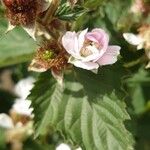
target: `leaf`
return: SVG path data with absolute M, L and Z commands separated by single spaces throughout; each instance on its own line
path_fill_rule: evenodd
M 4 32 L 6 31 L 7 25 L 5 20 L 3 19 L 1 19 L 0 22 L 0 67 L 6 66 L 23 62 L 25 62 L 31 59 L 36 48 L 36 44 L 23 29 L 17 27 L 12 31 L 11 31 L 6 34 Z
M 123 123 L 126 119 L 130 119 L 130 118 L 125 109 L 125 105 L 123 101 L 119 100 L 117 96 L 112 92 L 109 94 L 101 94 L 94 93 L 95 89 L 99 89 L 99 84 L 94 84 L 95 88 L 90 92 L 93 93 L 92 100 L 87 93 L 93 86 L 90 88 L 91 84 L 86 84 L 87 88 L 84 87 L 82 83 L 78 81 L 77 71 L 75 71 L 74 74 L 68 73 L 65 75 L 64 88 L 58 85 L 49 73 L 49 72 L 41 74 L 32 91 L 28 98 L 28 99 L 32 100 L 32 106 L 34 107 L 35 121 L 36 132 L 35 134 L 36 138 L 37 136 L 45 134 L 49 127 L 52 127 L 49 129 L 54 129 L 61 132 L 66 139 L 80 145 L 83 149 L 90 150 L 94 149 L 95 150 L 128 150 L 132 149 L 133 141 L 132 137 L 125 127 Z M 91 80 L 95 81 L 94 79 L 91 75 Z M 85 78 L 88 74 L 84 74 Z M 89 81 L 86 77 L 86 82 Z M 84 73 L 80 71 L 80 75 L 81 74 Z M 98 96 L 93 96 L 95 94 Z
M 71 20 L 75 20 L 84 13 L 87 11 L 82 7 L 78 5 L 77 5 L 72 8 L 70 6 L 68 3 L 65 3 L 60 6 L 59 7 L 55 15 L 57 15 L 55 16 L 62 20 L 70 21 Z
M 146 68 L 142 67 L 137 71 L 139 72 L 137 72 L 127 79 L 126 78 L 125 82 L 128 88 L 128 93 L 129 93 L 132 100 L 132 104 L 134 108 L 136 114 L 140 114 L 145 112 L 147 108 L 146 109 L 146 104 L 150 99 L 149 91 L 150 85 L 150 76 L 149 71 L 148 71 L 144 69 Z

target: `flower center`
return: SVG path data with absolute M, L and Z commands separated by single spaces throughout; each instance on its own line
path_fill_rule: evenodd
M 81 48 L 80 52 L 81 56 L 86 57 L 91 55 L 95 53 L 98 53 L 100 48 L 101 48 L 99 44 L 98 46 L 98 43 L 92 41 L 86 40 L 85 41 L 82 48 Z
M 53 59 L 55 57 L 55 53 L 51 50 L 46 50 L 43 54 L 43 56 L 42 54 L 43 59 L 48 60 Z

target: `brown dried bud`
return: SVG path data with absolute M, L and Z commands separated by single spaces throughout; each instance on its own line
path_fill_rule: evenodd
M 29 67 L 29 70 L 40 72 L 43 72 L 49 69 L 55 70 L 55 72 L 61 72 L 67 65 L 67 55 L 66 51 L 64 51 L 60 45 L 54 41 L 50 41 L 49 43 L 44 44 L 44 46 L 43 46 L 37 50 L 37 52 L 32 62 Z
M 34 22 L 38 11 L 38 4 L 37 0 L 3 0 L 4 3 L 6 7 L 6 15 L 8 18 L 11 24 L 15 26 L 16 25 L 28 25 Z

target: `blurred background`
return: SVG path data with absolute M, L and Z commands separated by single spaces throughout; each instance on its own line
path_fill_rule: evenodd
M 128 111 L 131 117 L 131 121 L 128 127 L 134 136 L 135 140 L 135 150 L 150 150 L 150 70 L 145 68 L 148 62 L 148 60 L 145 52 L 145 48 L 137 50 L 136 46 L 129 44 L 123 37 L 123 33 L 131 33 L 138 34 L 138 29 L 143 26 L 147 25 L 150 26 L 150 0 L 124 0 L 126 1 L 118 0 L 85 0 L 84 5 L 80 0 L 77 7 L 75 7 L 77 16 L 76 17 L 76 21 L 72 21 L 73 27 L 71 27 L 77 31 L 88 27 L 90 29 L 98 27 L 104 28 L 110 34 L 111 43 L 116 44 L 121 46 L 121 51 L 120 62 L 126 72 L 122 76 L 122 82 L 126 95 L 126 102 Z M 62 138 L 59 132 L 52 136 L 50 132 L 46 135 L 42 137 L 42 140 L 34 139 L 33 120 L 34 116 L 32 113 L 32 108 L 29 109 L 30 103 L 27 99 L 29 92 L 34 85 L 33 84 L 36 80 L 39 74 L 28 71 L 28 66 L 32 59 L 37 46 L 36 42 L 33 41 L 24 30 L 20 27 L 15 28 L 14 30 L 6 34 L 7 24 L 4 11 L 4 7 L 0 4 L 0 150 L 7 150 L 11 149 L 16 150 L 31 150 L 35 149 L 44 150 L 52 150 L 62 142 L 63 136 Z M 150 27 L 145 31 L 149 32 L 146 39 L 150 39 Z M 3 129 L 5 129 L 14 129 L 10 132 Z M 68 150 L 66 147 L 57 150 Z M 70 10 L 68 13 L 75 13 Z M 64 19 L 62 16 L 60 19 Z M 65 19 L 65 21 L 70 18 Z

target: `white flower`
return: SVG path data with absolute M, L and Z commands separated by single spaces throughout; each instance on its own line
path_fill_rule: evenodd
M 32 101 L 27 100 L 17 99 L 13 106 L 12 107 L 13 110 L 17 113 L 22 115 L 31 116 L 33 109 L 34 108 L 30 108 L 31 102 Z
M 15 87 L 15 93 L 22 99 L 26 99 L 29 94 L 30 94 L 30 90 L 33 88 L 33 84 L 35 80 L 33 77 L 30 77 L 23 79 L 18 82 Z
M 2 113 L 1 115 L 0 113 L 0 127 L 4 128 L 9 129 L 13 128 L 14 126 L 12 119 L 6 114 Z
M 31 90 L 33 86 L 33 82 L 35 81 L 34 78 L 30 77 L 27 78 L 22 80 L 18 82 L 16 86 L 15 87 L 15 93 L 20 97 L 16 99 L 14 105 L 13 104 L 12 109 L 17 113 L 23 115 L 31 116 L 33 109 L 34 108 L 30 108 L 31 103 L 32 102 L 26 99 L 29 94 L 30 94 L 30 90 Z
M 103 29 L 99 28 L 95 28 L 90 32 L 88 32 L 88 29 L 86 29 L 82 31 L 77 33 L 75 32 L 71 32 L 69 31 L 64 34 L 62 38 L 62 44 L 65 50 L 71 55 L 68 62 L 73 64 L 74 66 L 88 70 L 94 71 L 92 70 L 98 70 L 99 66 L 109 65 L 113 64 L 117 61 L 117 57 L 120 53 L 120 46 L 114 45 L 109 45 L 109 36 Z
M 123 36 L 125 39 L 129 44 L 137 46 L 137 48 L 138 50 L 143 48 L 144 44 L 144 39 L 139 35 L 138 35 L 131 33 L 124 33 Z

